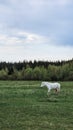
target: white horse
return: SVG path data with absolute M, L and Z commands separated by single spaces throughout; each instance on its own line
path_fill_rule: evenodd
M 41 88 L 42 87 L 46 86 L 48 90 L 49 93 L 51 89 L 54 89 L 57 93 L 60 92 L 60 83 L 56 83 L 58 82 L 54 83 L 46 82 L 42 82 L 41 84 Z

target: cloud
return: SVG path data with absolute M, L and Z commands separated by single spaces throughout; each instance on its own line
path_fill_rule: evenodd
M 0 46 L 25 46 L 29 44 L 32 44 L 33 47 L 33 44 L 37 44 L 38 45 L 39 44 L 46 43 L 46 44 L 51 41 L 51 38 L 47 38 L 47 37 L 32 33 L 23 31 L 21 30 L 16 30 L 12 29 L 14 30 L 6 30 L 8 31 L 2 34 L 2 31 L 0 34 Z
M 21 30 L 12 30 L 11 32 L 11 29 L 8 33 L 4 34 L 0 34 L 0 60 L 3 61 L 23 61 L 24 59 L 28 60 L 32 60 L 32 61 L 36 59 L 39 60 L 54 60 L 52 61 L 59 60 L 68 59 L 72 58 L 73 54 L 73 48 L 69 46 L 62 46 L 64 45 L 59 46 L 55 44 L 52 38 L 45 37 L 35 34 L 27 32 L 25 32 Z
M 24 58 L 31 59 L 53 59 L 53 60 L 57 59 L 72 58 L 73 53 L 72 49 L 73 49 L 73 7 L 73 1 L 71 0 L 20 0 L 5 0 L 0 1 L 0 51 L 1 49 L 0 53 L 1 57 L 5 57 L 5 58 L 0 58 L 0 59 L 8 59 L 10 60 L 10 56 L 9 56 L 10 54 L 13 60 L 18 59 L 26 59 Z M 7 58 L 6 58 L 6 54 L 7 56 Z

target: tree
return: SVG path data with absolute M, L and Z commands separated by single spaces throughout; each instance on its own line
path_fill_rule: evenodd
M 40 68 L 40 79 L 43 80 L 47 80 L 48 79 L 47 76 L 47 69 L 43 66 L 41 67 Z
M 34 80 L 40 80 L 41 78 L 41 72 L 39 67 L 35 67 L 33 70 L 33 74 Z
M 14 66 L 13 70 L 12 79 L 16 80 L 21 79 L 21 71 L 18 71 Z
M 48 76 L 49 80 L 55 81 L 58 80 L 64 81 L 65 80 L 69 80 L 69 73 L 71 69 L 70 65 L 67 63 L 65 64 L 61 65 L 63 66 L 50 65 L 48 67 Z
M 25 69 L 24 76 L 26 80 L 28 79 L 29 80 L 33 79 L 33 74 L 32 76 L 33 73 L 32 68 L 28 67 Z
M 7 79 L 8 77 L 8 69 L 6 68 L 1 70 L 0 71 L 0 79 Z

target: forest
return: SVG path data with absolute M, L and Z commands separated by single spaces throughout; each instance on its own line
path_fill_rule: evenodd
M 37 61 L 35 60 L 34 62 L 30 61 L 16 62 L 13 63 L 9 62 L 0 62 L 0 80 L 39 80 L 43 81 L 41 80 L 50 81 L 72 81 L 73 79 L 73 59 L 66 61 L 58 61 L 54 62 L 48 61 Z

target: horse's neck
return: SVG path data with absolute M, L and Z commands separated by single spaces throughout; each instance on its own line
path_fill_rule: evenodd
M 44 87 L 45 85 L 48 89 L 49 88 L 49 84 L 48 83 L 44 83 Z

